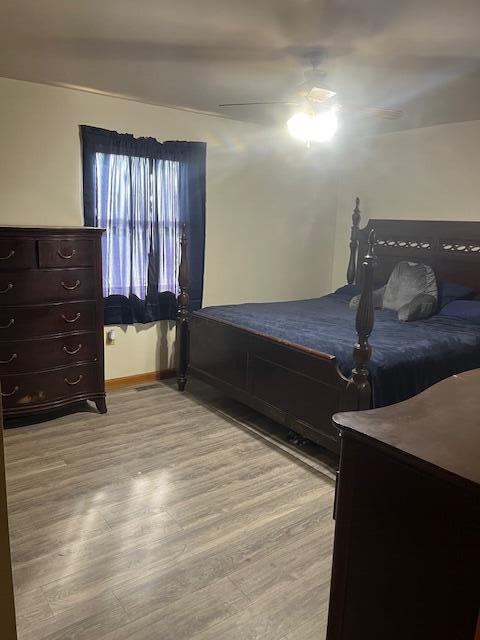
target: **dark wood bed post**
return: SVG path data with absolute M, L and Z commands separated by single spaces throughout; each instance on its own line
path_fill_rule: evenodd
M 356 197 L 354 210 L 352 216 L 352 223 L 350 241 L 350 256 L 347 271 L 347 283 L 350 284 L 354 283 L 356 276 L 356 266 L 358 243 L 358 233 L 360 221 L 360 201 L 359 197 Z
M 356 315 L 356 330 L 358 337 L 358 341 L 353 348 L 353 357 L 355 365 L 351 376 L 357 392 L 358 404 L 357 409 L 362 410 L 371 408 L 371 385 L 369 379 L 368 363 L 371 357 L 372 350 L 368 340 L 373 329 L 375 319 L 373 297 L 373 279 L 375 263 L 374 247 L 375 243 L 375 230 L 371 229 L 368 240 L 368 250 L 363 260 L 362 291 Z
M 187 378 L 188 357 L 189 347 L 189 315 L 188 311 L 189 301 L 189 276 L 187 252 L 187 240 L 186 225 L 182 224 L 180 243 L 180 261 L 178 275 L 178 281 L 180 292 L 177 301 L 176 347 L 177 384 L 180 391 L 185 389 Z

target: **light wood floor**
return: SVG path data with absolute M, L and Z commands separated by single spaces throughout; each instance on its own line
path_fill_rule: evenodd
M 238 424 L 239 419 L 254 424 L 256 414 L 199 389 L 181 396 L 171 384 L 159 384 L 109 393 L 107 415 L 84 411 L 39 424 L 6 430 L 7 477 L 19 640 L 321 640 L 324 636 L 328 598 L 333 528 L 332 515 L 333 481 Z

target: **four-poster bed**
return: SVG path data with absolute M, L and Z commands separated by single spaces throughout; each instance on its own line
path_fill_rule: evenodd
M 472 325 L 465 334 L 462 323 L 437 318 L 413 323 L 402 323 L 388 311 L 377 312 L 374 359 L 369 342 L 375 319 L 372 291 L 386 283 L 395 265 L 402 260 L 425 263 L 433 268 L 439 280 L 470 286 L 478 297 L 480 293 L 480 223 L 407 220 L 370 220 L 365 229 L 360 229 L 360 213 L 358 197 L 352 218 L 347 281 L 350 286 L 320 299 L 258 305 L 238 305 L 203 309 L 188 315 L 188 266 L 186 260 L 187 230 L 182 231 L 182 253 L 179 276 L 177 339 L 178 384 L 181 391 L 185 388 L 188 373 L 209 383 L 229 395 L 288 427 L 297 433 L 334 451 L 339 449 L 337 434 L 331 423 L 331 416 L 338 411 L 360 410 L 391 403 L 417 393 L 447 375 L 480 365 L 480 328 Z M 348 309 L 355 285 L 361 293 L 357 312 Z M 357 337 L 352 350 L 354 323 Z

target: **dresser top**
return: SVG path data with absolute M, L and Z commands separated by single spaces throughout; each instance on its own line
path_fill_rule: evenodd
M 18 226 L 10 225 L 6 226 L 0 226 L 0 234 L 17 235 L 53 234 L 51 233 L 60 234 L 67 234 L 87 232 L 88 233 L 99 233 L 106 230 L 98 227 L 76 226 L 61 227 L 55 226 L 28 226 L 22 225 Z
M 370 439 L 374 443 L 381 446 L 386 445 L 395 449 L 397 453 L 406 454 L 466 481 L 480 486 L 480 368 L 453 376 L 440 382 L 418 395 L 403 402 L 386 407 L 366 411 L 338 413 L 332 417 L 335 425 L 357 437 Z

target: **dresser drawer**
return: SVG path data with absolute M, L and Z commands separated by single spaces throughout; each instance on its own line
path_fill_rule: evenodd
M 81 333 L 54 338 L 43 338 L 35 340 L 24 340 L 5 342 L 0 342 L 0 375 L 33 372 L 54 367 L 63 366 L 80 362 L 95 362 L 97 358 L 96 333 Z
M 96 302 L 72 302 L 67 303 L 33 307 L 0 307 L 0 342 L 26 338 L 30 338 L 81 331 L 94 331 L 96 327 Z
M 94 393 L 99 389 L 98 370 L 96 363 L 71 366 L 40 373 L 2 376 L 2 402 L 5 411 L 40 406 L 44 404 L 82 396 L 90 393 Z
M 94 268 L 76 268 L 72 269 L 33 270 L 29 271 L 13 270 L 6 270 L 0 271 L 0 308 L 4 305 L 30 304 L 56 302 L 70 300 L 93 299 L 96 291 L 95 272 Z
M 38 240 L 39 268 L 46 268 L 85 267 L 94 266 L 96 257 L 95 253 L 96 249 L 96 245 L 89 241 L 76 238 L 67 238 L 58 237 L 50 239 Z
M 0 240 L 0 270 L 9 269 L 21 269 L 36 268 L 36 253 L 35 240 L 27 238 L 18 238 L 2 237 Z

